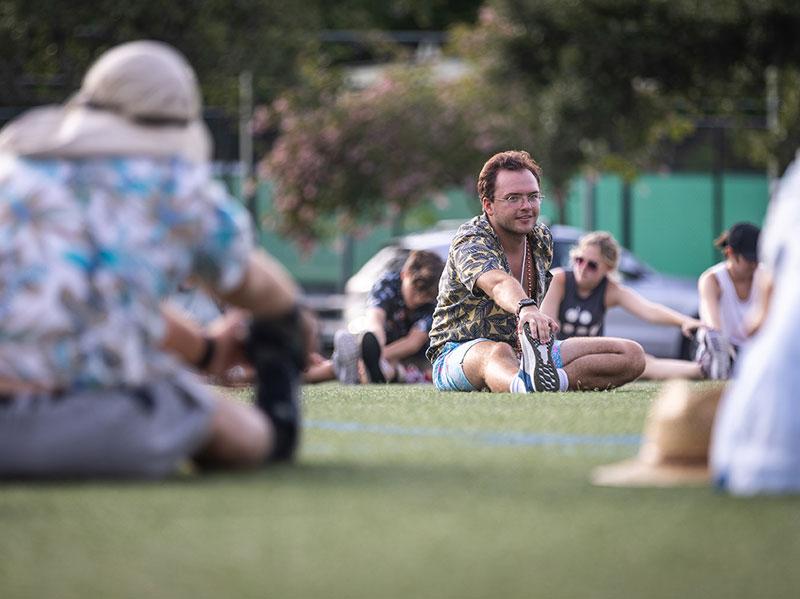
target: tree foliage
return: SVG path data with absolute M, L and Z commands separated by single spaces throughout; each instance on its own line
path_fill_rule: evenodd
M 84 1 L 0 0 L 0 106 L 25 106 L 62 100 L 79 86 L 81 77 L 91 62 L 106 49 L 116 44 L 137 39 L 154 39 L 170 43 L 186 54 L 198 73 L 207 104 L 230 107 L 237 105 L 237 75 L 247 68 L 255 73 L 256 93 L 262 97 L 272 97 L 298 82 L 296 63 L 299 57 L 316 49 L 316 33 L 320 26 L 318 13 L 289 0 L 189 0 L 174 2 L 147 0 L 124 2 L 105 0 Z
M 387 73 L 381 82 L 365 90 L 342 90 L 333 94 L 327 87 L 313 107 L 295 97 L 284 97 L 273 104 L 272 111 L 282 133 L 264 165 L 268 177 L 276 183 L 275 204 L 281 215 L 280 229 L 295 236 L 314 239 L 355 227 L 363 221 L 379 221 L 388 216 L 399 214 L 445 186 L 462 183 L 464 172 L 474 167 L 476 154 L 470 127 L 447 87 L 437 86 L 425 71 L 405 72 L 398 69 Z
M 698 118 L 711 117 L 752 127 L 754 116 L 764 121 L 764 72 L 770 64 L 780 68 L 790 82 L 793 65 L 800 64 L 800 46 L 795 42 L 800 19 L 800 5 L 782 0 L 713 0 L 705 3 L 692 0 L 588 0 L 584 2 L 557 0 L 488 0 L 477 27 L 460 32 L 459 47 L 481 64 L 488 80 L 496 84 L 522 87 L 530 102 L 537 104 L 540 137 L 532 151 L 540 156 L 551 174 L 561 183 L 584 162 L 603 168 L 611 163 L 630 178 L 638 169 L 655 166 L 661 144 L 676 141 L 691 132 Z M 749 131 L 751 141 L 776 147 L 776 140 L 765 140 L 765 134 Z M 791 99 L 791 87 L 783 86 L 786 99 Z

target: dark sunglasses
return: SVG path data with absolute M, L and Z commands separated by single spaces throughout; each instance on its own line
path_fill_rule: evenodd
M 594 271 L 598 270 L 599 266 L 597 262 L 592 260 L 588 260 L 581 256 L 576 256 L 574 259 L 575 264 L 579 266 L 585 265 L 589 270 Z

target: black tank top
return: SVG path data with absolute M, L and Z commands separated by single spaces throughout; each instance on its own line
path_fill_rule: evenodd
M 578 294 L 577 286 L 573 271 L 565 270 L 565 285 L 564 296 L 559 308 L 559 319 L 561 326 L 557 336 L 559 340 L 567 339 L 571 337 L 586 336 L 595 337 L 604 335 L 604 320 L 606 309 L 604 300 L 608 281 L 606 276 L 587 298 L 581 298 Z

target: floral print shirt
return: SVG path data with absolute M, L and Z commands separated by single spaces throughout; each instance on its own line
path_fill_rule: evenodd
M 440 283 L 439 292 L 430 335 L 430 345 L 427 355 L 431 362 L 435 360 L 447 342 L 462 343 L 473 339 L 482 338 L 508 343 L 512 348 L 516 346 L 517 316 L 501 308 L 476 285 L 477 278 L 491 270 L 501 270 L 511 274 L 509 263 L 498 238 L 485 215 L 480 214 L 461 226 L 451 244 L 445 268 Z M 549 271 L 553 255 L 552 235 L 546 226 L 539 222 L 528 236 L 532 251 L 535 287 L 533 291 L 534 298 L 540 306 L 552 276 Z
M 252 245 L 249 215 L 210 176 L 208 168 L 176 160 L 141 158 L 98 158 L 78 160 L 30 159 L 0 155 L 0 378 L 60 389 L 140 385 L 176 371 L 179 363 L 158 348 L 165 329 L 159 304 L 192 274 L 224 292 L 240 285 Z

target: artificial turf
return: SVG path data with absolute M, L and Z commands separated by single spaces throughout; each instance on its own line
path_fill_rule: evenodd
M 4 483 L 0 489 L 0 596 L 4 598 L 166 597 L 384 598 L 625 597 L 795 597 L 800 586 L 800 498 L 735 499 L 705 487 L 670 489 L 615 489 L 591 487 L 587 478 L 593 466 L 633 455 L 646 412 L 658 385 L 637 383 L 616 391 L 530 396 L 437 393 L 429 387 L 319 385 L 303 389 L 307 424 L 299 464 L 251 473 L 184 476 L 158 483 Z

